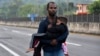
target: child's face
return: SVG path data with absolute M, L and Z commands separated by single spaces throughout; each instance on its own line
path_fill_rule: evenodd
M 57 23 L 55 24 L 60 25 L 62 22 L 58 19 L 57 19 Z

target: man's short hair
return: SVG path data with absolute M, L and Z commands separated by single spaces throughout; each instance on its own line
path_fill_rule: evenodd
M 61 21 L 65 24 L 67 24 L 68 20 L 66 17 L 58 17 L 57 19 Z
M 55 4 L 55 2 L 48 2 L 47 6 L 47 10 L 48 10 L 50 3 Z

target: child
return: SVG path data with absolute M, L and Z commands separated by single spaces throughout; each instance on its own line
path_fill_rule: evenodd
M 32 36 L 32 40 L 30 46 L 30 48 L 26 51 L 28 52 L 32 51 L 34 48 L 38 46 L 38 44 L 36 44 L 40 42 L 35 40 L 40 39 L 44 40 L 48 40 L 52 39 L 50 40 L 55 39 L 58 37 L 63 33 L 67 30 L 66 29 L 67 19 L 64 17 L 58 17 L 57 20 L 56 24 L 49 24 L 47 30 L 47 32 L 45 33 L 39 34 L 35 34 Z M 61 41 L 61 42 L 65 42 L 65 39 Z

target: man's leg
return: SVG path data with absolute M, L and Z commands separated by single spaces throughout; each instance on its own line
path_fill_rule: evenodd
M 54 56 L 65 56 L 63 50 L 61 48 L 61 50 L 54 52 Z
M 44 50 L 44 56 L 65 56 L 63 50 L 62 49 L 58 51 L 53 52 L 55 51 L 49 52 L 45 52 Z
M 45 52 L 44 50 L 44 56 L 53 56 L 53 52 Z

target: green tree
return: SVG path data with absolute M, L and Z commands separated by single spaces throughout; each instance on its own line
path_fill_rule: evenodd
M 58 15 L 69 15 L 73 14 L 74 10 L 75 12 L 75 7 L 73 2 L 67 2 L 69 3 L 63 2 L 59 2 L 58 5 Z
M 100 12 L 100 0 L 96 0 L 98 1 L 95 1 L 91 4 L 88 6 L 88 9 L 90 13 L 99 14 Z
M 67 13 L 68 5 L 65 3 L 67 2 L 59 2 L 58 5 L 58 15 L 63 15 L 66 11 Z
M 24 5 L 20 7 L 18 11 L 18 15 L 21 17 L 25 17 L 29 14 L 37 14 L 39 16 L 44 16 L 46 14 L 46 10 L 43 8 L 47 7 L 43 5 L 37 5 L 39 6 L 31 4 L 26 4 L 28 5 Z
M 40 8 L 39 11 L 39 16 L 45 16 L 47 13 L 46 6 L 44 5 L 40 5 L 39 8 Z
M 29 14 L 36 13 L 36 6 L 29 4 L 28 5 L 24 5 L 19 8 L 18 13 L 20 17 L 25 17 Z
M 75 9 L 74 4 L 73 2 L 69 2 L 68 7 L 68 11 L 74 10 Z
M 8 14 L 9 12 L 9 8 L 8 8 L 11 3 L 10 2 L 8 3 L 9 2 L 4 2 L 2 5 L 2 7 L 0 7 L 0 16 L 4 18 L 8 18 L 6 17 L 10 14 Z
M 8 16 L 11 17 L 18 17 L 18 9 L 19 9 L 22 4 L 23 6 L 23 4 L 22 0 L 12 0 L 11 4 L 8 6 L 9 11 Z

